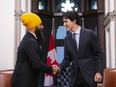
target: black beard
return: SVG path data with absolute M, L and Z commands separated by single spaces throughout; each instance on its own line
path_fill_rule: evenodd
M 43 34 L 42 29 L 41 29 L 37 27 L 36 26 L 35 34 L 37 37 L 38 42 L 40 43 L 44 43 L 45 41 L 44 35 Z

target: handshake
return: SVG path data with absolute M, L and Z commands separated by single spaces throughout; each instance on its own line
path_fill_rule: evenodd
M 60 68 L 56 65 L 52 65 L 53 70 L 53 74 L 59 73 L 60 72 Z

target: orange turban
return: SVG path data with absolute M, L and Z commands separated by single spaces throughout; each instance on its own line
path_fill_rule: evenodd
M 28 12 L 26 13 L 25 13 L 21 15 L 21 20 L 24 26 L 25 26 L 29 29 L 35 28 L 37 26 L 42 22 L 39 16 L 33 13 L 29 12 Z

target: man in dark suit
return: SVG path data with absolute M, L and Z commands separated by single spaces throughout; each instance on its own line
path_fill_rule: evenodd
M 72 87 L 97 87 L 97 82 L 100 82 L 102 79 L 103 69 L 103 65 L 104 55 L 101 49 L 96 36 L 94 32 L 95 31 L 93 31 L 89 29 L 82 28 L 80 25 L 80 18 L 77 12 L 67 12 L 63 14 L 63 19 L 64 25 L 70 32 L 65 38 L 64 43 L 65 51 L 64 58 L 62 62 L 59 66 L 61 70 L 62 70 L 67 67 L 70 63 L 72 63 L 71 68 L 70 85 Z
M 39 77 L 39 75 L 40 71 L 45 72 L 50 74 L 54 73 L 55 74 L 58 69 L 58 67 L 52 66 L 54 67 L 48 66 L 41 61 L 41 53 L 40 55 L 41 51 L 40 46 L 37 40 L 41 40 L 38 38 L 37 37 L 37 32 L 40 32 L 43 27 L 42 22 L 39 16 L 33 13 L 27 13 L 29 12 L 22 14 L 21 19 L 22 22 L 25 27 L 26 25 L 27 31 L 27 32 L 20 43 L 18 48 L 17 57 L 16 65 L 14 71 L 13 75 L 12 76 L 11 83 L 11 87 L 40 87 L 38 83 Z

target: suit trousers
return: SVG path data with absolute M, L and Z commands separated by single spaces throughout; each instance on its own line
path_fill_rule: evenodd
M 96 82 L 94 85 L 91 85 L 87 83 L 82 75 L 81 71 L 80 70 L 79 68 L 78 71 L 78 72 L 76 81 L 74 86 L 72 87 L 97 87 L 97 86 Z

